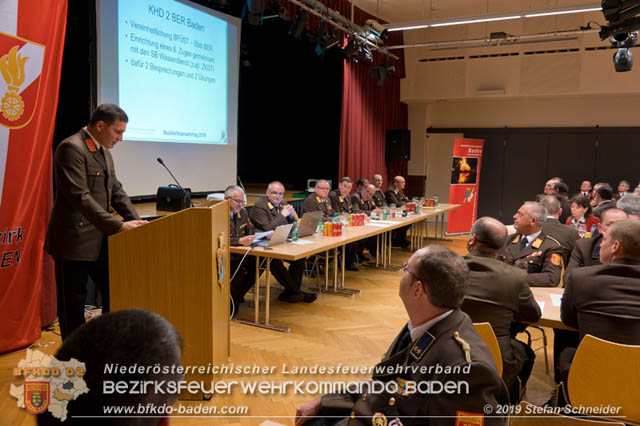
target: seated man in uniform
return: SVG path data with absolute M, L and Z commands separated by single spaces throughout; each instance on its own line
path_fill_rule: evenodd
M 373 202 L 373 195 L 375 194 L 376 190 L 375 186 L 371 184 L 365 184 L 360 191 L 357 191 L 351 195 L 351 200 L 353 211 L 353 213 L 363 213 L 370 216 L 374 212 L 378 217 L 381 213 L 381 209 L 375 206 Z M 371 237 L 361 241 L 361 248 L 358 254 L 361 257 L 366 260 L 370 260 L 370 256 L 366 254 L 362 251 L 362 248 L 367 248 L 372 255 L 376 250 L 376 237 Z
M 352 213 L 353 207 L 352 209 L 351 197 L 350 195 L 353 184 L 351 178 L 347 177 L 343 177 L 340 181 L 337 189 L 333 190 L 329 193 L 329 198 L 331 201 L 332 207 L 334 211 L 340 214 L 344 213 L 348 214 Z
M 376 191 L 373 196 L 373 200 L 374 204 L 378 207 L 383 207 L 385 203 L 386 198 L 382 188 L 383 181 L 383 177 L 379 174 L 374 174 L 372 178 L 372 184 L 376 187 Z
M 524 390 L 533 367 L 535 354 L 528 345 L 512 337 L 512 326 L 514 322 L 537 322 L 541 316 L 540 308 L 526 282 L 526 272 L 497 260 L 497 256 L 507 237 L 507 228 L 499 221 L 489 216 L 477 220 L 473 225 L 467 243 L 468 254 L 464 258 L 470 270 L 469 286 L 461 309 L 471 317 L 473 322 L 489 322 L 494 330 L 499 344 L 503 362 L 503 378 L 510 390 L 512 405 L 520 400 L 520 382 Z
M 249 246 L 253 243 L 254 237 L 254 229 L 250 222 L 248 213 L 243 207 L 246 203 L 244 190 L 238 186 L 233 185 L 226 188 L 224 198 L 229 201 L 230 215 L 230 246 Z M 255 256 L 248 255 L 232 254 L 230 256 L 230 269 L 232 276 L 230 287 L 230 293 L 233 300 L 234 310 L 234 314 L 238 312 L 239 304 L 244 302 L 244 296 L 248 290 L 252 288 L 255 283 L 256 273 L 256 260 Z
M 161 316 L 145 310 L 133 309 L 104 314 L 80 326 L 66 339 L 56 353 L 55 358 L 60 361 L 75 359 L 85 364 L 85 374 L 82 378 L 89 391 L 68 402 L 66 422 L 62 423 L 48 411 L 37 416 L 38 426 L 55 425 L 85 425 L 89 424 L 106 425 L 169 425 L 169 415 L 163 409 L 174 404 L 178 396 L 165 384 L 183 380 L 183 375 L 179 370 L 183 353 L 183 341 L 174 326 Z M 147 381 L 155 384 L 145 387 L 146 391 L 131 392 L 105 391 L 105 381 L 129 383 Z M 155 407 L 156 411 L 149 411 L 133 417 L 124 418 L 113 411 L 112 418 L 105 412 L 106 407 L 138 410 L 140 406 Z M 127 372 L 116 371 L 109 373 L 105 371 L 107 365 L 127 366 Z M 132 373 L 128 366 L 138 366 L 150 368 L 144 372 L 137 368 Z M 151 369 L 156 366 L 161 367 L 160 373 Z
M 369 184 L 369 181 L 365 178 L 361 178 L 357 181 L 356 186 L 356 192 L 360 192 L 365 186 Z
M 581 183 L 580 188 L 580 192 L 579 192 L 573 195 L 576 196 L 584 196 L 590 199 L 591 199 L 592 195 L 592 185 L 591 181 L 587 180 L 586 180 Z
M 601 244 L 600 257 L 602 265 L 578 268 L 565 275 L 564 281 L 565 289 L 561 305 L 561 320 L 567 325 L 578 329 L 580 337 L 589 334 L 610 341 L 623 344 L 640 345 L 640 259 L 640 221 L 625 219 L 613 223 L 608 229 Z M 565 383 L 575 350 L 569 347 L 560 354 L 559 366 L 560 374 Z
M 505 417 L 483 416 L 483 407 L 493 407 L 508 400 L 506 389 L 487 346 L 477 333 L 470 318 L 460 309 L 468 283 L 469 271 L 462 257 L 445 247 L 434 245 L 418 250 L 403 266 L 404 274 L 400 280 L 399 293 L 410 320 L 400 332 L 374 371 L 373 381 L 383 385 L 392 382 L 398 386 L 395 392 L 386 389 L 371 394 L 365 389 L 348 389 L 341 393 L 329 394 L 301 405 L 296 411 L 296 426 L 306 425 L 398 425 L 417 423 L 433 425 L 453 425 L 457 420 L 472 424 L 505 425 Z M 433 394 L 414 390 L 412 384 L 423 386 L 426 382 L 444 384 L 453 382 L 465 385 L 448 393 Z M 450 372 L 434 372 L 438 368 L 452 367 Z M 465 375 L 459 368 L 469 369 Z M 473 416 L 471 420 L 459 416 Z
M 393 181 L 393 185 L 385 192 L 386 202 L 390 207 L 393 203 L 397 208 L 404 206 L 410 199 L 403 193 L 406 183 L 404 177 L 400 176 L 396 176 Z M 409 247 L 410 243 L 405 236 L 409 227 L 403 227 L 392 231 L 392 239 L 393 245 L 405 248 Z
M 628 218 L 628 214 L 618 208 L 606 209 L 602 214 L 601 222 L 597 225 L 599 230 L 590 238 L 584 238 L 577 241 L 576 242 L 569 261 L 565 269 L 565 275 L 575 268 L 586 266 L 600 265 L 600 245 L 604 235 L 609 227 L 615 222 Z
M 303 204 L 303 214 L 313 212 L 321 211 L 323 220 L 331 218 L 337 211 L 333 209 L 331 201 L 328 196 L 330 188 L 328 181 L 324 180 L 318 180 L 315 186 L 315 192 L 306 198 Z
M 540 204 L 547 210 L 547 217 L 541 228 L 545 234 L 557 240 L 561 245 L 563 249 L 563 260 L 565 265 L 567 265 L 572 251 L 576 242 L 579 238 L 579 234 L 577 230 L 570 226 L 564 224 L 559 219 L 563 209 L 560 202 L 556 196 L 546 196 L 541 199 Z
M 269 183 L 266 193 L 266 196 L 258 200 L 252 208 L 250 218 L 252 224 L 260 231 L 268 231 L 275 230 L 276 227 L 292 223 L 296 215 L 293 207 L 282 200 L 285 192 L 283 184 L 277 181 Z M 285 289 L 279 296 L 279 300 L 293 303 L 302 302 L 310 303 L 316 300 L 317 295 L 312 293 L 308 293 L 301 291 L 301 284 L 304 271 L 304 259 L 289 262 L 289 270 L 285 268 L 281 260 L 277 259 L 272 259 L 271 264 L 271 272 Z
M 332 204 L 333 211 L 339 214 L 351 214 L 353 211 L 350 194 L 352 186 L 352 180 L 348 177 L 343 177 L 340 181 L 338 189 L 333 190 L 328 194 Z M 361 251 L 361 242 L 355 242 L 347 245 L 346 250 L 346 257 L 345 261 L 347 270 L 352 271 L 357 271 L 359 270 L 356 259 L 356 252 Z
M 562 267 L 562 247 L 559 242 L 542 231 L 542 225 L 546 219 L 547 214 L 545 209 L 540 203 L 530 201 L 524 203 L 518 210 L 514 216 L 514 227 L 517 232 L 509 237 L 501 252 L 504 262 L 515 266 L 527 272 L 527 282 L 530 287 L 555 287 L 560 283 Z

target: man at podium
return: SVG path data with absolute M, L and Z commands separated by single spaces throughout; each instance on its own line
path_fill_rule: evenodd
M 61 336 L 63 340 L 85 322 L 84 313 L 87 280 L 90 275 L 101 293 L 103 303 L 102 312 L 109 312 L 109 290 L 107 237 L 112 234 L 132 229 L 147 222 L 141 220 L 116 176 L 113 159 L 109 151 L 122 140 L 128 120 L 126 113 L 115 104 L 102 104 L 94 111 L 87 126 L 74 135 L 67 138 L 57 147 L 54 158 L 56 196 L 47 231 L 45 249 L 54 259 L 57 292 L 58 314 Z M 124 222 L 112 214 L 114 210 L 123 217 Z

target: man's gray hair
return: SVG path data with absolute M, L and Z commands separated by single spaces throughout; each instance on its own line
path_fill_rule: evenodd
M 540 201 L 540 203 L 546 210 L 548 215 L 553 216 L 559 213 L 561 206 L 560 202 L 556 196 L 551 195 L 543 197 Z
M 547 211 L 545 207 L 541 203 L 533 201 L 528 201 L 524 203 L 530 215 L 536 218 L 537 223 L 541 226 L 546 220 L 547 215 Z
M 235 193 L 239 193 L 243 195 L 245 194 L 244 190 L 239 186 L 235 185 L 230 185 L 225 189 L 225 193 L 224 194 L 225 198 L 232 198 L 233 194 Z
M 627 194 L 617 201 L 616 205 L 618 209 L 622 210 L 629 215 L 640 216 L 640 195 L 636 193 Z

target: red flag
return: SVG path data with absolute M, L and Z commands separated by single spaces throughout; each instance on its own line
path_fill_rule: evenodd
M 41 326 L 41 293 L 43 283 L 54 283 L 52 263 L 42 250 L 51 202 L 51 150 L 57 104 L 65 31 L 67 7 L 67 0 L 3 0 L 3 13 L 0 17 L 0 321 L 3 325 L 0 329 L 0 353 L 28 345 L 39 338 Z

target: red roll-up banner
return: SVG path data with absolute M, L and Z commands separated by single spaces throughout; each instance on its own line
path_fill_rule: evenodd
M 477 218 L 477 204 L 481 162 L 482 158 L 484 141 L 473 139 L 456 139 L 454 144 L 450 188 L 449 203 L 454 204 L 462 204 L 461 208 L 452 211 L 448 213 L 447 233 L 452 234 L 468 233 Z
M 56 112 L 66 24 L 67 0 L 2 0 L 0 19 L 0 322 L 0 353 L 28 345 L 40 337 L 41 323 L 41 295 L 43 282 L 53 283 L 53 264 L 43 251 L 44 238 L 52 199 L 51 151 Z

